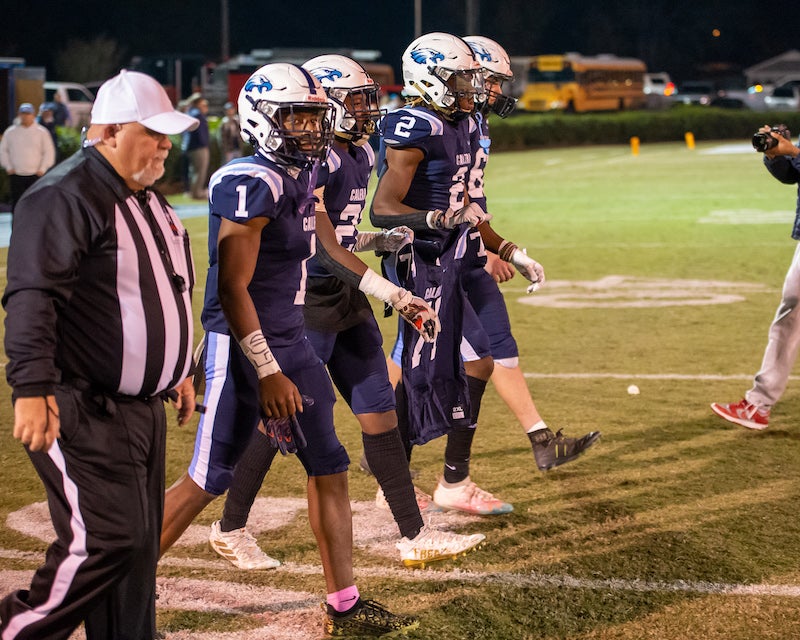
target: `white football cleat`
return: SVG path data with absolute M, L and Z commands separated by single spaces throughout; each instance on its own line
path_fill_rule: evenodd
M 396 545 L 401 554 L 401 561 L 405 566 L 424 568 L 427 563 L 450 559 L 454 560 L 479 547 L 485 541 L 485 535 L 481 534 L 464 535 L 451 532 L 438 530 L 426 524 L 415 538 L 410 540 L 404 536 Z
M 211 526 L 209 541 L 211 548 L 236 567 L 245 570 L 269 569 L 279 567 L 281 562 L 265 554 L 258 545 L 255 537 L 244 528 L 228 532 L 222 532 L 220 528 L 220 521 L 215 521 Z

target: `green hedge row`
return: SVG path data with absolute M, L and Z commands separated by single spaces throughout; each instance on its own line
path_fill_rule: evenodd
M 492 118 L 490 122 L 493 151 L 517 150 L 598 144 L 628 144 L 631 137 L 638 137 L 642 143 L 651 142 L 684 141 L 685 132 L 691 132 L 697 141 L 727 139 L 749 141 L 758 128 L 765 124 L 785 123 L 792 131 L 800 131 L 799 113 L 760 112 L 693 106 L 677 106 L 666 111 L 632 111 L 598 114 L 542 114 L 520 113 L 506 119 Z

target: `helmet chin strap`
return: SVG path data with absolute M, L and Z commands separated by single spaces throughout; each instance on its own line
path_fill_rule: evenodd
M 419 83 L 415 82 L 411 85 L 420 95 L 426 102 L 432 105 L 435 104 L 432 98 L 428 92 Z

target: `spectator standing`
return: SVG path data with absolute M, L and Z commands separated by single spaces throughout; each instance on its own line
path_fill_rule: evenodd
M 56 162 L 60 161 L 60 156 L 58 148 L 58 141 L 55 121 L 54 116 L 54 105 L 50 102 L 43 102 L 39 108 L 39 113 L 36 119 L 37 123 L 47 129 L 50 133 L 55 148 Z
M 187 377 L 192 359 L 193 330 L 191 299 L 194 277 L 188 234 L 162 195 L 150 187 L 163 175 L 172 135 L 197 126 L 197 120 L 176 112 L 161 85 L 146 74 L 124 71 L 100 86 L 85 145 L 23 196 L 9 249 L 8 284 L 2 301 L 6 312 L 6 373 L 14 404 L 14 437 L 22 442 L 46 490 L 56 537 L 29 588 L 12 592 L 0 602 L 2 639 L 31 640 L 65 638 L 83 621 L 87 640 L 146 640 L 155 638 L 155 577 L 163 508 L 166 419 L 161 395 L 175 389 L 179 424 L 187 421 L 195 406 L 193 386 Z
M 219 131 L 220 145 L 223 157 L 224 163 L 229 162 L 234 159 L 242 156 L 239 118 L 235 105 L 231 102 L 225 102 L 224 109 L 225 114 L 220 123 Z
M 31 103 L 22 103 L 18 110 L 19 124 L 11 125 L 4 133 L 0 142 L 0 164 L 9 176 L 12 213 L 14 213 L 16 204 L 24 192 L 55 163 L 55 147 L 50 132 L 35 121 L 35 110 Z
M 207 120 L 208 108 L 208 101 L 200 95 L 192 102 L 187 115 L 198 120 L 200 124 L 195 130 L 184 132 L 182 149 L 187 156 L 189 165 L 190 195 L 192 199 L 206 199 L 208 194 L 207 183 L 210 153 L 209 148 L 209 129 Z
M 65 103 L 64 103 L 62 95 L 57 91 L 55 91 L 53 96 L 54 116 L 55 126 L 72 126 L 73 123 L 70 111 Z

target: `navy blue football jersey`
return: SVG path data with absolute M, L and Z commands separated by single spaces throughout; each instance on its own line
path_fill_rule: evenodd
M 323 203 L 336 233 L 339 244 L 349 251 L 353 251 L 358 233 L 357 227 L 360 223 L 365 205 L 370 176 L 375 162 L 375 153 L 369 145 L 357 146 L 349 143 L 347 152 L 334 145 L 329 150 L 326 161 L 327 170 L 323 195 Z M 314 257 L 309 261 L 308 270 L 309 275 L 317 277 L 326 277 L 332 275 L 320 265 L 318 258 Z
M 230 333 L 219 302 L 217 287 L 218 264 L 217 242 L 221 218 L 237 223 L 245 223 L 254 218 L 266 217 L 271 220 L 263 230 L 255 271 L 249 289 L 265 336 L 272 348 L 294 344 L 304 338 L 303 313 L 307 260 L 315 251 L 315 215 L 312 207 L 307 206 L 309 173 L 304 171 L 293 177 L 282 167 L 259 155 L 233 160 L 212 175 L 209 185 L 209 266 L 202 319 L 205 330 L 223 333 Z
M 471 148 L 473 158 L 469 173 L 467 190 L 469 201 L 478 204 L 483 210 L 487 212 L 487 204 L 484 189 L 484 174 L 491 142 L 489 135 L 488 123 L 482 114 L 478 113 L 473 116 L 476 125 L 471 131 Z M 482 269 L 486 263 L 486 250 L 479 232 L 475 229 L 468 229 L 466 233 L 467 244 L 464 261 L 473 267 Z
M 443 329 L 433 344 L 424 343 L 414 329 L 402 321 L 400 329 L 403 333 L 402 375 L 408 404 L 409 434 L 411 443 L 422 444 L 448 432 L 454 427 L 468 426 L 470 421 L 469 395 L 460 350 L 465 299 L 460 284 L 462 262 L 476 231 L 464 223 L 453 230 L 420 230 L 416 232 L 412 252 L 400 252 L 384 259 L 383 268 L 389 277 L 427 301 L 438 313 Z M 478 128 L 472 117 L 455 123 L 445 120 L 435 112 L 423 107 L 405 107 L 387 114 L 382 121 L 383 145 L 389 148 L 422 150 L 423 156 L 402 203 L 419 210 L 446 209 L 458 210 L 464 206 L 468 175 L 472 164 L 472 133 Z
M 473 158 L 469 174 L 468 185 L 469 200 L 478 204 L 486 211 L 486 198 L 484 192 L 484 174 L 490 149 L 491 139 L 489 135 L 488 123 L 482 114 L 478 113 L 473 116 L 477 125 L 471 133 L 471 147 Z
M 374 151 L 368 145 L 358 146 L 350 144 L 346 151 L 334 145 L 328 152 L 324 171 L 320 177 L 324 184 L 323 201 L 328 216 L 334 228 L 339 244 L 349 251 L 354 250 L 358 234 L 357 226 L 360 222 L 365 205 L 368 185 L 375 159 Z M 373 317 L 369 302 L 363 293 L 329 273 L 316 256 L 310 259 L 308 265 L 308 283 L 304 313 L 306 328 L 320 332 L 341 332 Z
M 430 109 L 419 107 L 404 107 L 387 114 L 381 121 L 382 145 L 399 149 L 414 148 L 422 150 L 424 157 L 418 167 L 403 203 L 420 211 L 439 209 L 444 211 L 449 208 L 455 211 L 464 206 L 468 175 L 472 163 L 471 134 L 477 126 L 472 117 L 458 122 L 449 122 Z M 421 230 L 415 235 L 418 240 L 432 244 L 432 251 L 444 252 L 448 244 L 455 242 L 461 231 L 457 229 L 452 231 Z
M 457 250 L 452 244 L 441 260 L 429 261 L 417 259 L 404 284 L 427 301 L 436 310 L 443 328 L 434 343 L 426 343 L 412 326 L 403 321 L 399 322 L 403 340 L 402 375 L 408 406 L 409 440 L 414 444 L 420 445 L 447 433 L 454 427 L 467 427 L 470 423 L 470 402 L 465 373 L 460 354 L 465 301 L 459 281 L 461 270 L 459 261 L 448 255 Z

